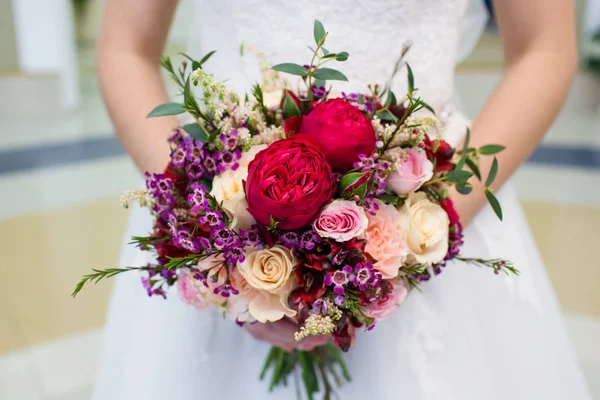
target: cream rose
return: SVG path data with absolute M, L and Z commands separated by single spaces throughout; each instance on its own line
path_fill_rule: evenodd
M 409 260 L 413 260 L 421 264 L 431 265 L 441 262 L 444 258 L 448 250 L 449 222 L 447 213 L 437 204 L 429 200 L 426 194 L 422 192 L 411 193 L 399 209 L 401 230 L 409 249 Z
M 250 150 L 243 153 L 239 163 L 239 167 L 235 170 L 229 169 L 222 173 L 214 177 L 212 189 L 210 193 L 218 201 L 223 203 L 223 208 L 231 214 L 233 218 L 232 227 L 235 229 L 248 229 L 255 221 L 247 210 L 247 205 L 245 202 L 245 195 L 243 185 L 243 180 L 247 179 L 248 171 L 248 164 L 253 160 L 257 153 L 265 149 L 267 145 L 258 145 L 250 148 Z
M 297 313 L 288 307 L 288 298 L 296 283 L 293 274 L 293 269 L 297 261 L 288 248 L 276 244 L 273 248 L 258 250 L 247 253 L 245 261 L 238 264 L 237 269 L 250 287 L 254 289 L 246 295 L 249 305 L 249 313 L 260 322 L 275 321 L 287 316 L 292 317 Z

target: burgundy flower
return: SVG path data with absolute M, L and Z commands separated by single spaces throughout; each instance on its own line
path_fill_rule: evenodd
M 248 176 L 244 184 L 249 213 L 262 225 L 271 225 L 272 221 L 277 222 L 280 229 L 291 230 L 300 228 L 308 224 L 312 221 L 323 205 L 331 199 L 334 193 L 333 177 L 331 169 L 327 163 L 323 154 L 312 139 L 306 135 L 300 134 L 276 142 L 263 151 L 259 152 L 249 166 Z
M 301 132 L 310 136 L 318 142 L 334 172 L 344 173 L 352 169 L 354 164 L 359 158 L 359 154 L 371 155 L 375 149 L 376 136 L 371 121 L 356 107 L 343 99 L 337 98 L 320 103 L 307 115 L 302 118 Z
M 431 140 L 428 135 L 425 135 L 425 141 L 424 141 L 427 158 L 435 163 L 435 172 L 445 172 L 450 171 L 454 168 L 454 164 L 450 162 L 454 155 L 454 150 L 445 140 Z

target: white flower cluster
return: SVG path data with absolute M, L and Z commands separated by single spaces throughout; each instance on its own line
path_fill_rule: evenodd
M 242 49 L 247 49 L 255 56 L 259 64 L 259 67 L 263 82 L 261 86 L 263 92 L 267 93 L 269 92 L 283 89 L 287 87 L 287 82 L 281 73 L 272 69 L 273 64 L 267 61 L 263 53 L 260 52 L 251 45 L 244 43 Z
M 208 73 L 200 68 L 198 68 L 191 73 L 191 78 L 194 84 L 201 87 L 203 91 L 202 95 L 204 103 L 212 112 L 215 112 L 217 108 L 217 103 L 223 103 L 226 107 L 237 102 L 237 96 L 233 90 L 225 85 L 221 82 L 217 82 L 214 77 L 214 74 Z
M 330 316 L 324 316 L 317 314 L 312 314 L 306 321 L 299 331 L 294 334 L 296 341 L 299 341 L 308 336 L 329 335 L 335 330 L 335 324 Z
M 141 207 L 148 207 L 152 206 L 153 202 L 151 197 L 146 189 L 139 189 L 131 190 L 133 189 L 128 189 L 121 195 L 120 200 L 122 207 L 126 209 L 130 207 L 133 202 L 137 202 Z

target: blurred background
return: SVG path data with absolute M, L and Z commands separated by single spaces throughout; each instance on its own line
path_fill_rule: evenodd
M 89 398 L 111 286 L 109 281 L 85 291 L 75 301 L 69 296 L 78 278 L 92 267 L 115 267 L 128 214 L 117 201 L 123 190 L 139 185 L 139 176 L 118 143 L 100 98 L 95 75 L 94 50 L 103 4 L 102 0 L 0 0 L 0 399 L 39 400 L 80 400 Z M 577 1 L 581 67 L 563 112 L 529 162 L 513 178 L 538 245 L 563 308 L 568 327 L 595 398 L 600 398 L 600 264 L 596 251 L 600 241 L 600 0 Z M 502 62 L 500 43 L 492 20 L 473 54 L 458 67 L 457 86 L 469 117 L 474 116 L 500 77 Z M 184 50 L 191 21 L 193 1 L 182 0 L 168 45 L 169 55 Z

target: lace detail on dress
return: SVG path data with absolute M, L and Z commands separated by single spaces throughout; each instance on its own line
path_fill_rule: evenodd
M 469 0 L 406 0 L 395 2 L 380 0 L 323 1 L 309 0 L 301 2 L 264 0 L 224 0 L 219 2 L 204 1 L 201 5 L 200 12 L 215 9 L 207 15 L 230 19 L 219 25 L 217 21 L 211 21 L 211 31 L 203 30 L 208 46 L 217 39 L 228 46 L 244 42 L 251 44 L 265 54 L 266 58 L 273 63 L 286 62 L 308 63 L 311 52 L 304 46 L 314 43 L 312 25 L 314 18 L 320 19 L 331 34 L 327 41 L 327 48 L 333 51 L 348 51 L 351 55 L 348 61 L 336 66 L 348 76 L 350 83 L 335 85 L 341 90 L 364 89 L 367 84 L 376 82 L 385 83 L 405 43 L 410 41 L 413 45 L 406 58 L 414 71 L 417 86 L 422 96 L 434 107 L 439 107 L 451 101 L 453 92 L 454 68 L 458 52 L 461 33 L 461 22 Z M 248 60 L 240 61 L 246 75 L 252 81 L 258 80 L 257 66 Z M 399 94 L 406 90 L 406 81 L 403 74 L 399 74 L 394 85 Z M 229 55 L 227 62 L 233 62 Z

